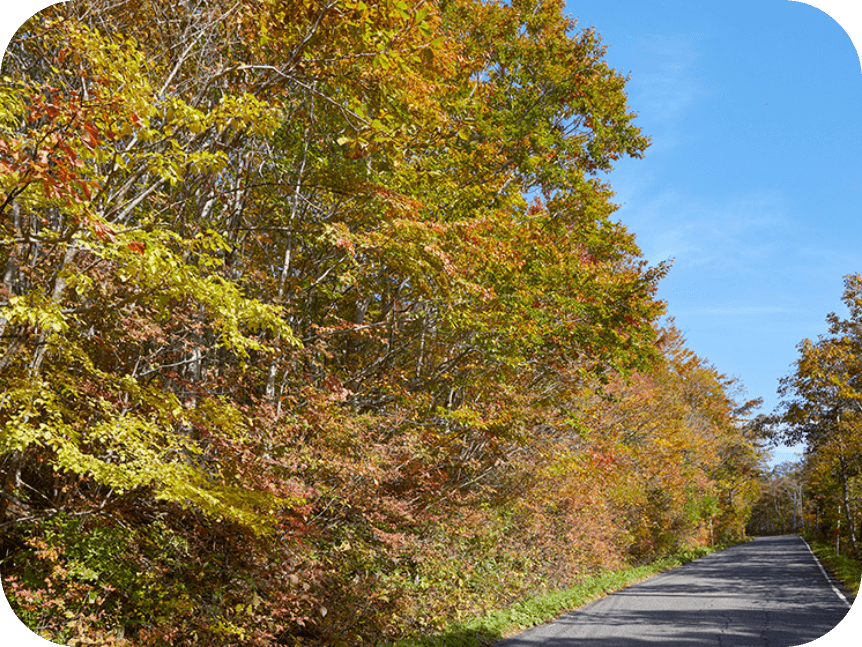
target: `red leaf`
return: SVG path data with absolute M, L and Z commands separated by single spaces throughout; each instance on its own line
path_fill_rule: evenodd
M 134 241 L 128 244 L 129 249 L 138 254 L 143 255 L 146 249 L 145 244 L 138 241 Z
M 95 125 L 88 121 L 83 123 L 83 127 L 87 134 L 85 141 L 85 145 L 92 150 L 93 149 L 100 144 L 99 133 Z
M 116 232 L 110 226 L 98 221 L 92 221 L 92 230 L 95 236 L 104 242 L 109 241 L 113 242 L 115 240 Z

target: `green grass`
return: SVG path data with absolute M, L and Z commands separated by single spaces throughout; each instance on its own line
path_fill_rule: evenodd
M 571 588 L 528 599 L 510 607 L 492 612 L 482 617 L 474 618 L 454 626 L 439 634 L 395 643 L 395 647 L 480 647 L 490 645 L 518 631 L 550 621 L 567 611 L 577 608 L 611 593 L 670 569 L 692 561 L 712 552 L 726 548 L 732 544 L 726 544 L 712 548 L 701 548 L 674 554 L 645 565 L 597 574 L 582 581 Z
M 862 577 L 862 562 L 851 558 L 843 553 L 836 555 L 834 543 L 828 543 L 814 539 L 809 536 L 805 536 L 807 541 L 818 558 L 823 564 L 844 586 L 851 594 L 855 598 L 858 594 Z

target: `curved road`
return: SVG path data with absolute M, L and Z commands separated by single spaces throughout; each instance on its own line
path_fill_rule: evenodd
M 795 534 L 775 537 L 763 537 L 707 556 L 627 588 L 565 615 L 553 622 L 530 630 L 498 643 L 496 647 L 752 647 L 792 647 L 820 638 L 836 626 L 848 612 L 849 604 L 829 583 L 803 540 Z

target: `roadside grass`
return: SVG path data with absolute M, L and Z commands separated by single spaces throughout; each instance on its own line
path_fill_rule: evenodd
M 395 642 L 393 647 L 484 647 L 493 644 L 518 631 L 542 624 L 558 617 L 562 614 L 665 571 L 695 560 L 712 552 L 728 548 L 736 543 L 729 543 L 711 547 L 699 548 L 673 554 L 648 564 L 614 571 L 605 571 L 581 581 L 571 588 L 527 599 L 508 608 L 497 610 L 481 617 L 477 617 L 452 626 L 445 631 L 434 635 Z
M 834 544 L 815 539 L 807 534 L 805 538 L 812 550 L 825 567 L 851 594 L 854 599 L 858 596 L 862 574 L 862 562 L 840 553 L 836 555 Z

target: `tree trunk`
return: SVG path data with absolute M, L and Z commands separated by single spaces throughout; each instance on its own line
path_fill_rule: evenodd
M 842 501 L 846 516 L 846 524 L 849 543 L 851 551 L 855 554 L 857 549 L 855 527 L 855 517 L 849 493 L 849 478 L 847 464 L 846 460 L 844 456 L 840 456 L 839 459 L 841 484 L 842 486 Z

